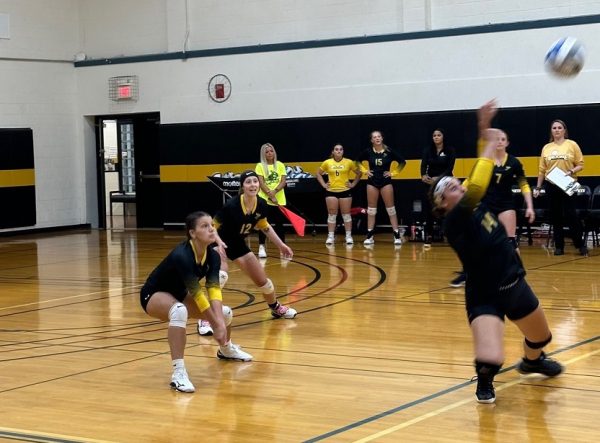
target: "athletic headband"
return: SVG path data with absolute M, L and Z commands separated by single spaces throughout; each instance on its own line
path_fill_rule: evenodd
M 249 177 L 257 177 L 258 179 L 258 176 L 256 172 L 252 170 L 246 170 L 240 174 L 240 189 L 241 189 L 245 180 Z
M 436 206 L 439 206 L 443 198 L 443 194 L 450 183 L 454 178 L 450 176 L 443 176 L 438 182 L 433 192 L 434 202 Z

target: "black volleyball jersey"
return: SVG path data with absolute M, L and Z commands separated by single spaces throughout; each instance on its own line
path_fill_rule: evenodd
M 467 290 L 482 294 L 495 293 L 526 274 L 519 256 L 512 245 L 508 240 L 505 229 L 496 216 L 488 210 L 485 203 L 481 203 L 481 199 L 485 193 L 493 168 L 493 162 L 488 159 L 479 159 L 474 168 L 469 178 L 467 190 L 460 202 L 447 214 L 444 227 L 445 233 L 451 246 L 455 251 L 462 263 L 467 276 Z
M 363 161 L 368 161 L 369 168 L 372 172 L 373 176 L 368 178 L 368 182 L 371 182 L 375 184 L 386 182 L 390 178 L 385 178 L 383 174 L 387 171 L 391 172 L 392 176 L 396 175 L 403 169 L 406 164 L 406 160 L 398 153 L 388 148 L 385 149 L 380 152 L 375 151 L 373 148 L 368 148 L 359 155 L 356 161 L 359 163 Z M 390 169 L 393 161 L 398 162 L 398 167 L 391 171 Z
M 218 234 L 225 243 L 230 239 L 238 237 L 244 238 L 254 230 L 259 229 L 264 229 L 269 227 L 266 217 L 268 210 L 267 202 L 264 199 L 257 197 L 254 208 L 246 208 L 240 194 L 227 201 L 225 205 L 218 211 L 214 218 L 213 222 L 218 231 Z
M 496 206 L 513 201 L 513 196 L 512 189 L 514 185 L 518 185 L 523 193 L 532 192 L 527 182 L 522 164 L 514 155 L 507 154 L 501 165 L 494 165 L 492 175 L 488 189 L 483 201 L 490 206 Z
M 150 286 L 156 291 L 164 291 L 176 295 L 188 293 L 194 296 L 200 291 L 200 280 L 206 276 L 206 289 L 217 288 L 220 292 L 219 279 L 219 273 L 221 262 L 219 254 L 210 247 L 199 253 L 204 255 L 200 257 L 190 240 L 186 240 L 173 249 L 152 272 L 145 283 Z
M 426 175 L 431 177 L 446 176 L 452 176 L 456 158 L 455 150 L 451 147 L 445 147 L 438 153 L 436 148 L 428 147 L 423 150 L 421 165 L 420 168 L 421 176 Z

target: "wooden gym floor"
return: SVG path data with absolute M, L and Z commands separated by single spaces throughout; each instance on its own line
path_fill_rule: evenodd
M 218 361 L 213 339 L 197 336 L 194 321 L 189 322 L 186 363 L 196 394 L 177 393 L 169 389 L 171 371 L 165 325 L 150 318 L 140 309 L 138 291 L 150 271 L 182 238 L 182 232 L 136 231 L 72 231 L 49 235 L 27 235 L 3 238 L 0 243 L 0 439 L 8 441 L 79 442 L 102 441 L 125 442 L 262 442 L 266 441 L 295 442 L 470 442 L 474 441 L 597 442 L 600 434 L 600 255 L 596 249 L 585 259 L 568 247 L 566 256 L 556 257 L 539 245 L 521 247 L 529 281 L 544 305 L 555 337 L 547 351 L 566 365 L 566 373 L 555 379 L 520 377 L 513 367 L 521 355 L 522 338 L 512 324 L 506 324 L 506 364 L 497 378 L 497 404 L 481 406 L 474 401 L 472 346 L 463 306 L 463 290 L 447 286 L 459 263 L 448 246 L 436 244 L 429 251 L 414 242 L 395 249 L 390 234 L 377 235 L 375 247 L 366 250 L 358 236 L 353 247 L 338 244 L 327 249 L 322 236 L 290 240 L 296 255 L 292 262 L 280 261 L 274 250 L 264 264 L 284 303 L 289 303 L 300 312 L 295 320 L 272 320 L 257 291 L 234 266 L 224 293 L 226 303 L 235 308 L 233 339 L 256 358 L 250 364 Z

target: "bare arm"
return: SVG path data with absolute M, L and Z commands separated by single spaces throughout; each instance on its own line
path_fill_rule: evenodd
M 286 258 L 293 258 L 293 252 L 291 248 L 284 243 L 273 229 L 269 226 L 268 228 L 262 229 L 263 233 L 268 237 L 271 242 L 277 246 L 280 251 L 281 255 L 282 255 Z
M 362 176 L 362 172 L 359 167 L 357 169 L 353 171 L 355 175 L 355 177 L 350 184 L 350 188 L 354 188 L 359 182 Z
M 328 189 L 328 183 L 325 182 L 323 178 L 323 176 L 325 173 L 320 167 L 317 171 L 317 175 L 316 176 L 317 180 L 324 189 Z
M 533 197 L 536 198 L 540 195 L 540 190 L 542 185 L 545 178 L 545 174 L 540 173 L 538 176 L 536 186 L 533 191 Z

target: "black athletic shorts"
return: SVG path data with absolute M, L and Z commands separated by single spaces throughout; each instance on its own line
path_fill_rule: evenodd
M 511 320 L 518 320 L 532 313 L 539 305 L 539 301 L 523 277 L 518 277 L 514 284 L 510 284 L 504 289 L 500 289 L 494 294 L 475 294 L 468 290 L 465 291 L 466 301 L 466 307 L 469 323 L 481 315 L 494 315 L 498 317 L 503 321 L 505 316 Z
M 233 261 L 234 260 L 245 255 L 251 251 L 248 246 L 246 242 L 245 238 L 238 236 L 233 236 L 229 238 L 222 238 L 223 242 L 228 246 L 225 248 L 225 252 L 228 258 Z
M 183 301 L 187 295 L 187 291 L 185 290 L 179 293 L 175 291 L 159 289 L 150 284 L 146 283 L 140 290 L 140 303 L 145 312 L 150 299 L 157 291 L 166 292 L 172 295 L 180 302 L 184 302 Z
M 326 197 L 344 198 L 351 198 L 352 196 L 350 189 L 345 191 L 338 192 L 326 191 L 325 193 Z
M 515 204 L 513 200 L 508 200 L 504 201 L 500 201 L 491 203 L 489 202 L 485 202 L 489 210 L 496 216 L 503 212 L 510 210 L 516 210 Z
M 380 189 L 388 185 L 392 185 L 392 181 L 391 177 L 371 177 L 367 179 L 367 184 L 375 187 L 378 189 Z

